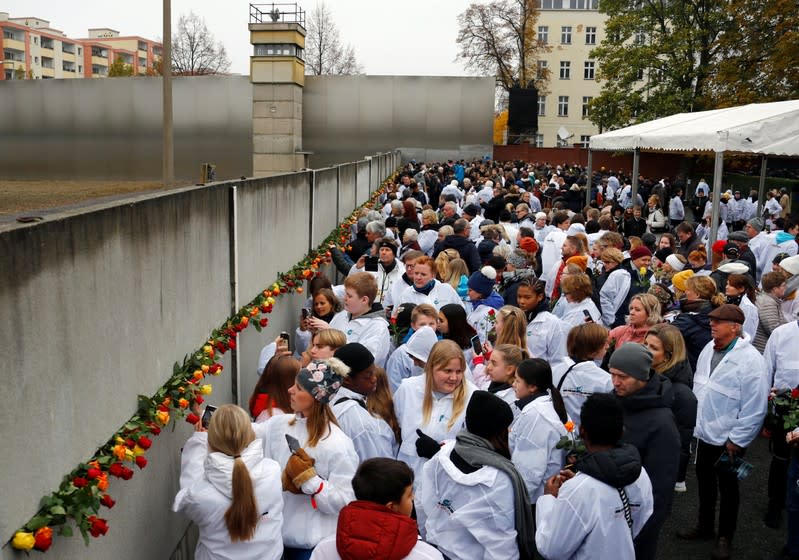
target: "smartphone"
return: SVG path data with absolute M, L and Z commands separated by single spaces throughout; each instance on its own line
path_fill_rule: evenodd
M 584 309 L 583 312 L 585 319 L 585 323 L 594 322 L 589 311 Z
M 207 429 L 213 414 L 216 411 L 217 407 L 212 405 L 207 405 L 204 411 L 201 419 L 202 427 Z
M 311 310 L 305 307 L 304 306 L 301 310 L 301 314 L 302 320 L 307 320 L 311 315 Z
M 365 271 L 370 272 L 378 272 L 378 257 L 374 256 L 367 256 L 365 260 Z
M 482 346 L 478 335 L 474 335 L 470 340 L 472 346 L 473 352 L 476 355 L 481 355 L 482 353 Z
M 285 345 L 287 350 L 290 349 L 290 340 L 288 332 L 284 331 L 282 331 L 279 336 L 281 339 L 285 341 Z

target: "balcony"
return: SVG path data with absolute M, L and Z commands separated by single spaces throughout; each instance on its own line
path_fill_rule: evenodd
M 63 43 L 62 41 L 62 52 L 66 54 L 70 54 L 74 55 L 75 53 L 75 44 L 71 43 Z
M 75 64 L 71 62 L 63 61 L 62 62 L 62 71 L 67 72 L 74 73 L 76 70 Z
M 25 48 L 25 43 L 21 40 L 4 37 L 3 42 L 4 49 L 11 49 L 20 51 L 24 53 L 26 49 Z
M 107 67 L 109 63 L 107 57 L 103 57 L 93 56 L 92 57 L 91 61 L 93 66 L 97 65 L 98 66 Z
M 41 65 L 43 69 L 54 69 L 54 62 L 53 58 L 43 56 L 41 59 Z
M 92 77 L 107 77 L 108 73 L 108 69 L 106 66 L 96 65 L 92 65 Z
M 54 50 L 54 43 L 53 39 L 44 37 L 41 37 L 40 44 L 41 48 L 43 49 L 50 50 Z
M 108 53 L 107 49 L 102 48 L 98 47 L 92 47 L 91 49 L 92 59 L 96 58 L 107 59 L 108 57 Z
M 43 67 L 41 70 L 41 77 L 44 78 L 54 78 L 55 76 L 55 72 L 53 68 L 47 68 Z
M 7 46 L 8 41 L 6 39 L 5 43 L 6 47 L 3 51 L 3 57 L 6 62 L 10 61 L 21 62 L 25 62 L 25 55 L 24 50 L 20 50 L 12 49 Z

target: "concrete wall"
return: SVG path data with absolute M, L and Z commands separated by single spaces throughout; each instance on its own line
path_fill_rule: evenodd
M 87 178 L 158 180 L 161 176 L 161 79 L 139 77 L 102 80 L 25 80 L 5 82 L 0 90 L 0 179 L 76 179 Z M 404 159 L 414 158 L 427 161 L 479 157 L 491 152 L 494 90 L 493 78 L 357 76 L 308 76 L 302 100 L 302 148 L 310 153 L 311 169 L 360 160 L 367 156 L 401 147 Z M 247 76 L 176 77 L 173 89 L 175 133 L 175 170 L 177 179 L 199 181 L 201 163 L 216 163 L 218 180 L 253 175 L 253 115 L 269 114 L 267 104 L 260 103 Z M 285 134 L 295 129 L 278 127 L 268 119 L 258 119 L 255 134 Z M 276 107 L 291 104 L 296 92 L 288 94 Z
M 320 230 L 338 222 L 331 199 L 338 198 L 338 170 L 320 171 L 311 221 L 311 172 L 209 185 L 123 199 L 48 216 L 42 223 L 0 225 L 0 337 L 8 347 L 3 366 L 5 377 L 0 387 L 0 438 L 4 443 L 0 459 L 0 538 L 4 543 L 36 512 L 39 498 L 57 488 L 63 475 L 88 458 L 135 412 L 138 394 L 152 395 L 171 375 L 173 362 L 201 346 L 208 336 L 237 306 L 247 302 L 299 259 L 326 234 Z M 192 429 L 181 421 L 174 432 L 165 429 L 148 454 L 149 465 L 126 483 L 113 478 L 108 492 L 119 502 L 114 509 L 102 511 L 111 524 L 109 534 L 84 548 L 82 538 L 56 538 L 50 556 L 61 559 L 167 558 L 185 535 L 188 522 L 169 511 L 178 486 L 180 448 Z M 259 349 L 283 330 L 293 330 L 301 296 L 281 298 L 266 330 L 260 334 L 250 328 L 242 334 L 236 359 L 240 375 L 238 392 L 245 401 L 254 386 Z M 213 404 L 234 401 L 232 355 L 227 354 L 224 374 L 214 380 Z M 354 178 L 356 163 L 343 166 L 341 176 Z M 1 558 L 22 558 L 7 546 L 0 550 Z M 309 221 L 319 225 L 318 235 L 312 243 Z M 353 198 L 339 209 L 346 214 L 355 207 Z M 238 285 L 233 282 L 231 261 L 237 263 Z M 391 167 L 399 163 L 399 154 L 391 154 Z M 175 557 L 186 557 L 184 546 Z M 232 190 L 236 186 L 235 213 Z M 240 295 L 234 306 L 234 291 Z

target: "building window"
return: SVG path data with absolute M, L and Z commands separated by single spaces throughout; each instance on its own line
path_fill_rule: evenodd
M 589 135 L 581 135 L 580 139 L 581 147 L 583 148 L 587 148 L 589 147 L 590 137 Z
M 78 56 L 82 56 L 82 50 L 84 50 L 80 47 L 78 47 L 77 52 Z
M 538 26 L 537 38 L 540 44 L 548 44 L 548 26 Z
M 40 57 L 36 56 L 34 58 L 34 63 L 38 65 L 39 63 L 39 58 Z
M 595 77 L 595 61 L 584 61 L 584 79 L 589 80 L 593 80 Z
M 142 41 L 139 41 L 138 44 L 138 50 L 147 52 L 145 51 L 149 50 L 147 48 L 147 43 Z
M 535 137 L 535 147 L 538 148 L 543 148 L 544 146 L 544 135 L 542 134 L 536 134 Z
M 565 80 L 570 79 L 570 61 L 560 61 L 560 79 Z
M 255 56 L 295 56 L 298 58 L 302 59 L 303 50 L 299 47 L 293 44 L 255 44 L 254 52 Z
M 568 117 L 568 108 L 569 96 L 558 96 L 558 116 L 563 117 Z
M 571 44 L 572 28 L 571 26 L 562 26 L 561 31 L 561 44 Z
M 79 65 L 78 68 L 78 73 L 83 73 L 83 67 Z
M 589 105 L 593 98 L 594 97 L 588 96 L 582 96 L 582 117 L 585 118 L 589 117 L 590 113 L 590 109 Z
M 543 79 L 546 73 L 547 72 L 545 72 L 548 66 L 548 62 L 544 60 L 540 60 L 538 61 L 537 62 L 537 78 L 539 79 Z
M 596 27 L 586 27 L 585 38 L 585 45 L 596 45 Z
M 538 99 L 538 116 L 545 116 L 546 96 L 539 96 Z
M 33 39 L 34 44 L 37 45 L 39 44 L 39 40 L 38 36 L 34 36 Z

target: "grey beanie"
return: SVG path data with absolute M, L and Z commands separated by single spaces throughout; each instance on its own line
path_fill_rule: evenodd
M 628 342 L 616 349 L 611 356 L 608 367 L 617 369 L 634 378 L 644 381 L 648 381 L 650 377 L 650 372 L 653 360 L 653 356 L 648 348 L 644 344 Z
M 757 231 L 762 231 L 764 226 L 764 223 L 762 219 L 757 217 L 752 219 L 751 219 L 746 223 L 751 226 Z

